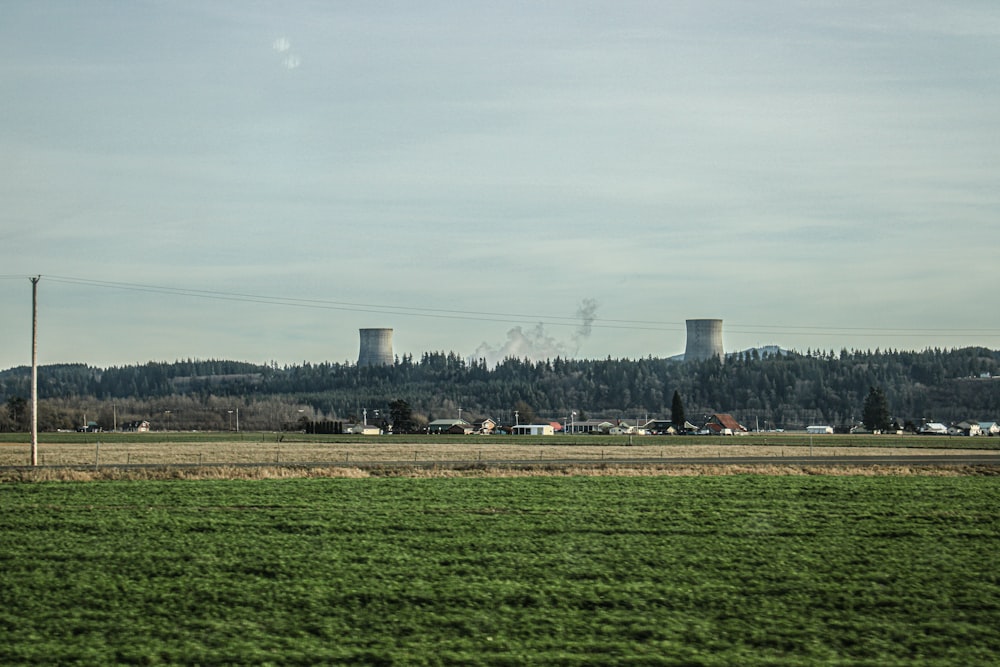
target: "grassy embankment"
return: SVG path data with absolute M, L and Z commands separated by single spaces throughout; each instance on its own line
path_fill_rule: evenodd
M 608 477 L 425 480 L 419 479 L 14 484 L 0 485 L 1 664 L 336 664 L 573 665 L 596 664 L 807 664 L 950 665 L 995 664 L 1000 660 L 1000 486 L 987 477 L 794 477 L 741 476 L 696 478 Z

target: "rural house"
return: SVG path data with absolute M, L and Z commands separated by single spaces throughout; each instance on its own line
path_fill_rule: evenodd
M 570 422 L 570 433 L 575 434 L 605 434 L 609 433 L 614 424 L 608 421 L 598 420 L 587 420 L 583 421 Z
M 936 422 L 929 422 L 922 425 L 918 430 L 918 434 L 931 435 L 948 435 L 948 429 L 944 424 Z
M 530 424 L 526 425 L 516 425 L 512 427 L 512 435 L 554 435 L 553 425 L 549 424 Z
M 473 431 L 473 427 L 470 423 L 463 419 L 438 419 L 429 423 L 427 427 L 427 432 L 431 434 L 471 434 Z
M 746 434 L 747 430 L 743 425 L 739 424 L 732 415 L 724 413 L 715 413 L 711 418 L 709 422 L 705 425 L 705 429 L 711 434 L 718 435 L 735 435 Z
M 977 422 L 962 421 L 948 429 L 949 435 L 972 436 L 977 436 L 982 434 L 981 428 Z
M 493 434 L 498 424 L 490 418 L 486 418 L 482 420 L 471 423 L 472 432 L 477 434 L 488 435 Z
M 122 424 L 120 430 L 124 432 L 150 432 L 150 422 L 143 420 L 141 421 L 130 421 Z

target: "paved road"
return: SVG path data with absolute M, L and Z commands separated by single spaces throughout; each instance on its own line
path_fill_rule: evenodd
M 637 466 L 649 465 L 682 467 L 707 465 L 718 466 L 740 465 L 745 466 L 772 465 L 795 466 L 976 466 L 982 465 L 1000 466 L 1000 455 L 877 455 L 871 456 L 851 455 L 839 456 L 817 455 L 811 456 L 724 457 L 683 458 L 577 459 L 522 459 L 466 461 L 416 461 L 331 463 L 331 465 L 347 465 L 355 467 L 401 466 L 448 467 L 467 467 L 475 465 L 494 467 L 592 466 L 596 465 Z
M 702 466 L 773 466 L 817 467 L 833 466 L 842 467 L 907 466 L 930 467 L 965 466 L 987 466 L 1000 467 L 1000 454 L 886 455 L 844 455 L 834 456 L 820 454 L 812 456 L 717 457 L 687 458 L 611 458 L 605 459 L 561 458 L 470 460 L 440 460 L 436 461 L 414 460 L 381 461 L 347 460 L 334 461 L 226 463 L 116 464 L 101 465 L 100 468 L 137 469 L 187 468 L 217 466 L 240 467 L 345 467 L 369 469 L 376 468 L 409 467 L 434 468 L 511 467 L 515 468 L 565 466 L 594 467 L 606 464 L 610 466 L 664 466 L 679 467 Z M 49 469 L 93 469 L 93 465 L 38 466 Z M 29 466 L 0 466 L 0 470 L 28 470 Z
M 650 459 L 638 460 L 644 463 L 682 466 L 687 465 L 781 465 L 804 466 L 942 466 L 991 465 L 1000 466 L 1000 455 L 978 455 L 846 455 L 832 456 L 828 455 L 800 456 L 678 458 L 670 459 Z

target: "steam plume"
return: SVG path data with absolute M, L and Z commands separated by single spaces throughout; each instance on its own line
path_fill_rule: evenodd
M 477 348 L 470 361 L 484 360 L 488 366 L 493 367 L 508 358 L 526 359 L 530 361 L 540 361 L 557 357 L 570 358 L 577 354 L 584 340 L 590 336 L 598 305 L 595 299 L 585 299 L 578 308 L 576 314 L 581 321 L 571 336 L 569 341 L 557 339 L 547 332 L 543 323 L 539 323 L 532 328 L 526 329 L 520 326 L 515 326 L 508 331 L 506 339 L 502 344 L 494 345 L 484 342 Z

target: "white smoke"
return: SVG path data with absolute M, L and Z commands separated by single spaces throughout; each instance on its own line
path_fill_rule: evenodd
M 301 64 L 301 60 L 299 56 L 290 52 L 291 48 L 291 42 L 285 37 L 276 38 L 272 43 L 272 49 L 282 56 L 281 63 L 287 69 L 297 69 Z
M 506 340 L 501 345 L 494 345 L 484 342 L 479 346 L 469 360 L 474 363 L 484 359 L 488 367 L 494 367 L 507 358 L 526 359 L 533 362 L 541 361 L 558 357 L 571 358 L 577 354 L 584 340 L 590 336 L 598 305 L 595 299 L 585 299 L 577 310 L 576 316 L 582 320 L 568 341 L 560 340 L 547 332 L 543 323 L 539 323 L 528 330 L 518 325 L 508 331 Z
M 559 356 L 569 356 L 567 346 L 546 333 L 543 323 L 539 323 L 532 328 L 526 331 L 520 326 L 516 326 L 507 332 L 507 340 L 499 346 L 493 346 L 485 342 L 478 347 L 472 358 L 473 361 L 484 360 L 489 367 L 493 367 L 505 359 L 510 358 L 527 359 L 531 361 L 538 361 Z
M 598 303 L 595 299 L 584 299 L 578 308 L 576 316 L 582 320 L 573 336 L 576 347 L 574 354 L 578 351 L 583 341 L 591 335 L 593 322 L 596 318 L 596 314 Z

